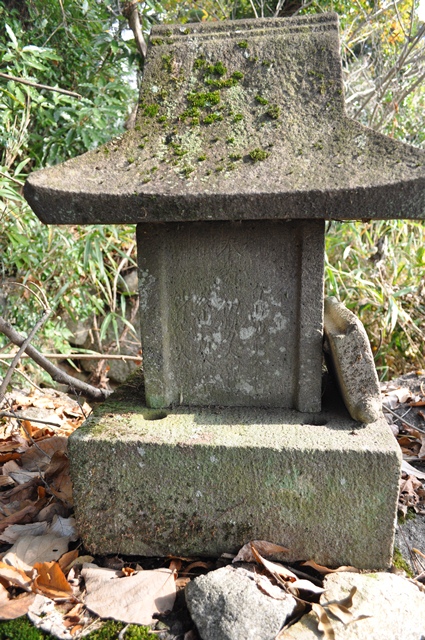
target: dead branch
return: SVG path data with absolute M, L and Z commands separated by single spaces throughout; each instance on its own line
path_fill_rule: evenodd
M 80 99 L 83 97 L 80 94 L 70 91 L 59 88 L 37 83 L 21 78 L 13 76 L 8 74 L 0 73 L 0 77 L 22 84 L 34 87 L 34 88 L 43 89 L 59 93 Z
M 26 353 L 53 378 L 56 382 L 68 385 L 72 390 L 78 390 L 87 395 L 97 400 L 104 400 L 110 395 L 110 391 L 103 389 L 98 389 L 65 373 L 60 369 L 54 365 L 37 350 L 33 346 L 28 344 L 25 349 Z M 19 333 L 5 320 L 0 315 L 0 331 L 12 342 L 19 347 L 25 342 L 26 338 Z
M 0 386 L 0 404 L 3 400 L 8 386 L 12 377 L 14 371 L 22 355 L 41 326 L 46 322 L 52 311 L 49 306 L 46 298 L 43 292 L 39 290 L 42 297 L 42 299 L 34 292 L 30 289 L 33 294 L 40 302 L 44 310 L 43 316 L 37 321 L 27 337 L 22 342 L 18 351 L 15 355 Z M 39 288 L 37 285 L 35 285 L 38 290 Z

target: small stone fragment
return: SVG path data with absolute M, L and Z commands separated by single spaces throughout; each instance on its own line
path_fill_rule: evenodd
M 202 639 L 207 640 L 273 640 L 287 619 L 294 611 L 297 605 L 295 600 L 291 595 L 282 593 L 287 596 L 282 600 L 278 600 L 266 595 L 259 590 L 254 580 L 249 576 L 249 572 L 244 569 L 232 567 L 225 567 L 196 578 L 186 586 L 186 599 L 189 611 Z

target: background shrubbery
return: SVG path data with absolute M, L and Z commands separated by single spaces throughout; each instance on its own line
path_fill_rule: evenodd
M 136 100 L 143 61 L 133 41 L 122 13 L 126 3 L 119 0 L 0 0 L 0 73 L 80 93 L 81 99 L 0 78 L 0 227 L 1 283 L 34 283 L 43 287 L 55 312 L 36 340 L 50 350 L 69 350 L 65 316 L 83 319 L 98 317 L 100 342 L 109 326 L 117 328 L 117 317 L 125 317 L 126 297 L 121 277 L 135 265 L 134 228 L 103 226 L 79 227 L 44 227 L 27 206 L 21 194 L 26 175 L 34 169 L 59 162 L 93 148 L 123 131 L 125 122 Z M 146 39 L 152 23 L 279 15 L 334 10 L 340 14 L 342 49 L 348 114 L 379 131 L 418 146 L 425 146 L 425 27 L 413 10 L 419 3 L 403 0 L 388 3 L 370 0 L 313 2 L 244 0 L 219 0 L 157 2 L 153 0 L 139 3 L 139 11 Z M 336 295 L 361 317 L 377 354 L 376 361 L 382 376 L 394 375 L 414 366 L 424 366 L 425 306 L 425 234 L 422 222 L 382 221 L 374 223 L 333 223 L 327 235 L 326 293 Z M 40 312 L 33 297 L 17 286 L 0 287 L 1 312 L 22 332 L 33 326 Z M 0 336 L 0 346 L 7 342 Z

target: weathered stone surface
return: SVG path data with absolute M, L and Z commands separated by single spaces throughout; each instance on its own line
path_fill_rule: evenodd
M 160 225 L 154 224 L 138 225 L 138 242 L 141 325 L 147 404 L 152 407 L 166 407 L 172 404 L 197 405 L 285 407 L 306 411 L 320 411 L 321 396 L 324 221 L 245 221 L 241 222 L 210 222 Z
M 400 450 L 385 420 L 363 426 L 349 417 L 343 407 L 332 408 L 325 402 L 321 414 L 306 414 L 284 409 L 240 408 L 176 408 L 169 411 L 149 409 L 137 403 L 142 393 L 135 378 L 104 403 L 69 440 L 78 527 L 87 548 L 98 554 L 116 553 L 161 556 L 169 554 L 217 556 L 224 552 L 234 552 L 251 539 L 266 539 L 290 548 L 293 558 L 311 559 L 332 566 L 351 564 L 361 568 L 387 568 L 391 561 L 400 468 Z
M 350 609 L 354 616 L 369 615 L 370 617 L 345 625 L 334 617 L 331 618 L 336 640 L 422 640 L 425 636 L 425 594 L 416 586 L 405 578 L 393 574 L 383 573 L 366 574 L 338 573 L 326 577 L 324 586 L 327 590 L 320 598 L 321 605 L 347 597 L 352 587 L 356 587 L 357 591 L 353 598 L 353 605 Z M 317 629 L 317 619 L 314 614 L 310 613 L 280 635 L 280 640 L 309 640 L 322 639 L 324 634 Z
M 295 598 L 288 594 L 283 594 L 285 599 L 279 600 L 275 599 L 263 593 L 257 586 L 247 570 L 231 567 L 222 568 L 192 580 L 186 587 L 185 594 L 189 611 L 202 639 L 207 640 L 273 640 L 287 619 L 296 608 L 297 604 Z
M 324 309 L 324 331 L 329 348 L 330 356 L 342 396 L 350 415 L 359 422 L 368 423 L 378 420 L 382 414 L 382 406 L 379 382 L 368 337 L 361 321 L 341 303 L 334 297 L 325 298 Z
M 345 116 L 337 20 L 335 13 L 291 18 L 200 23 L 185 25 L 166 25 L 153 28 L 145 68 L 136 128 L 124 136 L 80 157 L 31 175 L 25 187 L 25 197 L 43 222 L 59 224 L 118 223 L 154 221 L 223 220 L 294 218 L 350 219 L 367 218 L 425 218 L 425 153 L 363 127 Z

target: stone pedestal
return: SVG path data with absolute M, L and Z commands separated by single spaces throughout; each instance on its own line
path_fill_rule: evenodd
M 136 401 L 144 392 L 134 377 L 89 418 L 69 439 L 78 527 L 90 552 L 98 554 L 116 553 L 161 556 L 173 554 L 213 556 L 235 551 L 250 539 L 266 539 L 290 548 L 288 559 L 311 559 L 330 566 L 352 564 L 359 568 L 385 569 L 390 565 L 394 532 L 400 460 L 400 450 L 384 418 L 365 426 L 351 419 L 341 404 L 325 401 L 321 413 L 303 414 L 289 409 L 231 408 L 199 408 L 149 409 Z

